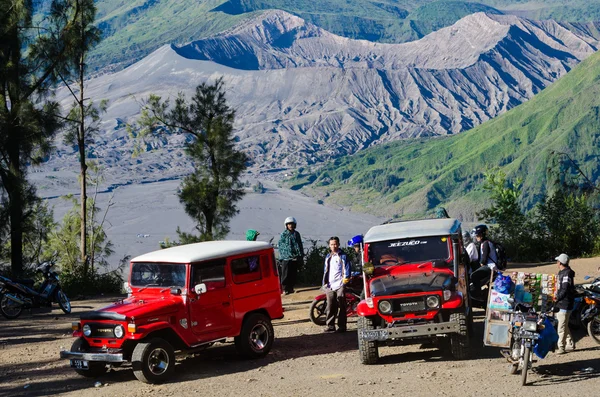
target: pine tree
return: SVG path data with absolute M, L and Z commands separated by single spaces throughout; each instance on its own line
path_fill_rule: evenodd
M 203 241 L 223 238 L 229 231 L 229 221 L 238 211 L 236 204 L 244 194 L 243 185 L 240 181 L 240 176 L 246 168 L 247 157 L 243 152 L 236 150 L 233 137 L 234 110 L 227 105 L 223 80 L 218 78 L 213 84 L 203 83 L 196 88 L 195 94 L 188 103 L 182 93 L 176 99 L 173 108 L 169 110 L 169 100 L 163 102 L 159 96 L 150 96 L 142 112 L 141 124 L 146 127 L 139 136 L 143 139 L 151 135 L 165 134 L 165 130 L 157 127 L 164 126 L 173 132 L 190 135 L 194 138 L 186 144 L 186 152 L 194 164 L 194 171 L 183 179 L 179 195 L 180 202 L 184 205 L 186 213 L 197 222 L 196 229 L 199 235 L 185 233 L 178 229 L 181 242 Z

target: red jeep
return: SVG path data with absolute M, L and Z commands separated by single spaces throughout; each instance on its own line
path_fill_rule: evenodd
M 467 266 L 464 260 L 460 222 L 454 219 L 430 219 L 385 224 L 371 228 L 364 237 L 364 261 L 365 299 L 358 306 L 358 336 L 360 359 L 363 364 L 375 364 L 379 358 L 378 347 L 382 345 L 393 345 L 436 342 L 449 349 L 454 357 L 460 359 L 467 358 L 469 351 L 469 332 L 472 322 L 472 314 L 466 287 Z
M 262 357 L 270 351 L 275 336 L 271 320 L 283 317 L 279 280 L 272 246 L 265 242 L 239 241 L 215 241 L 179 246 L 153 252 L 134 258 L 131 262 L 128 286 L 130 293 L 128 297 L 100 310 L 81 314 L 81 321 L 73 324 L 73 336 L 78 338 L 73 344 L 70 351 L 61 351 L 60 356 L 67 359 L 78 374 L 89 377 L 95 377 L 107 372 L 108 366 L 131 362 L 136 378 L 145 383 L 159 383 L 167 380 L 173 372 L 175 364 L 175 352 L 193 353 L 233 336 L 237 350 L 246 357 Z

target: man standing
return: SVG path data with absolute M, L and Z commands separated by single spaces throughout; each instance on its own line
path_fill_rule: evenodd
M 560 310 L 557 314 L 558 326 L 558 354 L 564 354 L 566 345 L 574 351 L 576 346 L 569 329 L 569 318 L 573 309 L 574 304 L 575 292 L 574 282 L 575 272 L 569 266 L 569 257 L 564 253 L 555 258 L 559 269 L 557 280 L 559 285 L 556 297 L 556 307 Z
M 304 253 L 302 242 L 300 234 L 296 230 L 297 223 L 294 217 L 287 217 L 284 222 L 286 228 L 281 234 L 278 245 L 279 254 L 279 258 L 281 266 L 281 283 L 285 296 L 294 292 L 294 288 L 296 281 L 298 269 L 302 266 Z
M 344 285 L 348 282 L 351 272 L 351 265 L 346 256 L 339 249 L 339 237 L 332 237 L 328 240 L 330 252 L 325 259 L 323 286 L 327 295 L 326 318 L 326 325 L 324 332 L 328 333 L 337 332 L 345 332 L 347 323 L 346 311 L 345 290 Z M 335 326 L 336 316 L 338 319 L 338 330 L 336 331 Z
M 497 270 L 496 264 L 498 260 L 496 254 L 494 245 L 487 237 L 488 226 L 482 224 L 475 227 L 474 232 L 477 243 L 480 245 L 479 262 L 479 266 L 471 275 L 471 284 L 470 288 L 471 296 L 477 299 L 481 299 L 481 288 L 486 282 L 490 280 L 493 271 Z

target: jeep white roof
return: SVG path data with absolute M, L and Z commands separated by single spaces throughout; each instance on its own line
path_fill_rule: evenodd
M 155 251 L 138 256 L 130 260 L 133 262 L 154 262 L 177 263 L 190 263 L 226 257 L 226 256 L 242 254 L 272 248 L 271 244 L 266 242 L 254 241 L 247 241 L 212 241 L 183 245 Z
M 386 224 L 371 227 L 364 237 L 364 242 L 367 243 L 418 237 L 439 236 L 449 235 L 458 233 L 461 224 L 458 220 L 450 218 L 445 218 L 441 219 L 431 219 L 412 221 L 405 221 Z

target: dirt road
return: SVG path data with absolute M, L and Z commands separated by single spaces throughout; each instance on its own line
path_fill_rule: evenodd
M 70 322 L 78 319 L 80 313 L 107 305 L 116 298 L 73 302 L 73 314 L 67 317 L 57 309 L 51 312 L 27 314 L 15 321 L 0 320 L 0 396 L 38 396 L 42 395 L 89 396 L 165 396 L 188 395 L 211 396 L 322 396 L 326 395 L 395 396 L 512 396 L 522 392 L 519 376 L 509 375 L 507 362 L 500 356 L 499 349 L 482 347 L 483 311 L 476 311 L 475 331 L 472 342 L 476 346 L 473 359 L 458 362 L 441 355 L 438 349 L 421 349 L 419 345 L 380 349 L 381 359 L 379 365 L 365 366 L 359 363 L 357 348 L 356 319 L 351 319 L 348 332 L 344 334 L 322 334 L 321 329 L 308 321 L 308 305 L 318 289 L 308 289 L 284 298 L 285 319 L 275 322 L 276 340 L 271 353 L 263 359 L 251 361 L 238 358 L 232 343 L 216 345 L 198 356 L 182 359 L 177 366 L 173 382 L 161 385 L 145 385 L 136 380 L 131 370 L 125 366 L 111 371 L 97 380 L 79 377 L 68 366 L 68 362 L 58 359 L 59 351 L 72 345 Z M 600 388 L 600 348 L 581 330 L 576 332 L 577 350 L 561 356 L 550 353 L 546 359 L 535 362 L 526 391 L 527 395 L 595 396 Z M 578 274 L 577 281 L 582 281 L 583 275 L 595 273 L 600 259 L 575 261 L 573 266 Z M 527 266 L 527 271 L 555 272 L 554 266 Z

